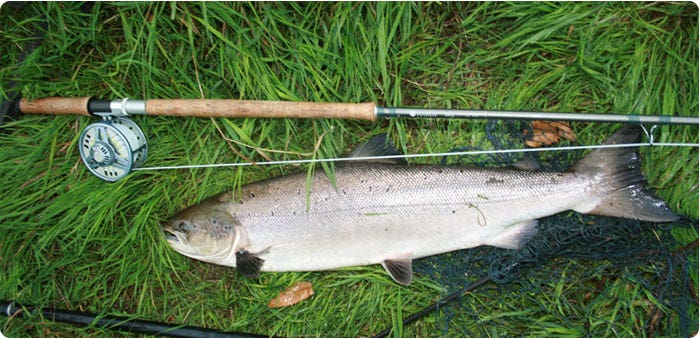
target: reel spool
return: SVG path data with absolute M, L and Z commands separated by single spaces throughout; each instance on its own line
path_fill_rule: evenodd
M 136 123 L 126 117 L 107 117 L 102 121 L 88 125 L 81 134 L 79 140 L 81 158 L 90 171 L 99 178 L 109 182 L 117 181 L 131 172 L 133 168 L 140 166 L 147 158 L 147 144 L 145 135 Z

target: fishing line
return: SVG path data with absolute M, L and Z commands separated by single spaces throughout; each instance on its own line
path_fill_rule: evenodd
M 663 146 L 672 147 L 698 147 L 700 144 L 694 143 L 659 143 L 653 142 L 653 137 L 650 142 L 608 145 L 596 145 L 566 146 L 524 149 L 489 150 L 467 151 L 417 154 L 376 156 L 366 157 L 314 159 L 286 160 L 254 162 L 208 164 L 186 165 L 160 166 L 133 168 L 132 171 L 164 170 L 179 169 L 210 168 L 280 165 L 294 165 L 327 162 L 368 161 L 394 159 L 400 159 L 453 156 L 472 155 L 505 154 L 503 153 L 526 153 L 548 151 L 569 151 L 593 149 L 606 148 L 647 147 L 659 147 Z

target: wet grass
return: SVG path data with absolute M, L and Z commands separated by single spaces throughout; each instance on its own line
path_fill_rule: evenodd
M 23 97 L 68 96 L 98 96 L 108 98 L 224 98 L 332 102 L 375 102 L 381 106 L 597 112 L 698 116 L 698 9 L 693 3 L 189 3 L 97 3 L 91 8 L 78 3 L 46 3 L 0 8 L 2 39 L 0 46 L 0 94 L 6 96 L 10 79 Z M 177 211 L 208 196 L 257 180 L 310 169 L 304 165 L 135 172 L 126 179 L 109 185 L 92 176 L 79 160 L 77 144 L 79 132 L 92 121 L 78 116 L 25 116 L 2 124 L 0 159 L 0 297 L 30 304 L 276 336 L 368 336 L 393 325 L 392 336 L 684 336 L 697 332 L 697 303 L 689 309 L 691 328 L 681 326 L 678 315 L 655 299 L 658 291 L 599 261 L 556 260 L 513 283 L 477 290 L 451 317 L 430 315 L 412 326 L 400 326 L 401 319 L 445 295 L 444 287 L 420 274 L 410 287 L 396 286 L 379 266 L 310 273 L 263 273 L 258 281 L 244 279 L 233 270 L 190 260 L 167 248 L 159 228 Z M 376 133 L 386 132 L 406 154 L 445 151 L 457 146 L 477 146 L 485 137 L 485 121 L 399 120 L 369 122 L 329 120 L 199 119 L 134 117 L 150 140 L 147 166 L 338 157 Z M 698 148 L 645 147 L 643 168 L 653 188 L 681 215 L 698 218 Z M 3 318 L 0 329 L 6 336 L 128 336 L 132 334 L 55 323 L 36 317 L 29 319 Z M 269 309 L 266 303 L 282 289 L 301 279 L 313 282 L 316 294 L 311 299 L 291 308 Z M 618 125 L 574 123 L 581 144 L 598 143 L 613 132 Z M 698 142 L 697 127 L 661 127 L 655 136 L 659 142 Z M 46 25 L 47 32 L 40 48 L 18 63 L 22 49 L 39 26 Z M 697 241 L 697 229 L 678 227 L 672 231 L 682 245 Z M 697 296 L 697 252 L 690 257 L 690 269 L 672 279 L 689 278 Z M 659 316 L 667 326 L 649 330 Z M 439 159 L 425 158 L 414 161 L 438 163 Z

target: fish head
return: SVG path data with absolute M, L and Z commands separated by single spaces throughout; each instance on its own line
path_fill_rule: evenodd
M 207 201 L 201 204 L 192 206 L 177 214 L 168 225 L 163 228 L 168 244 L 176 251 L 191 258 L 214 263 L 223 263 L 238 250 L 242 230 L 236 217 L 229 211 L 227 203 Z

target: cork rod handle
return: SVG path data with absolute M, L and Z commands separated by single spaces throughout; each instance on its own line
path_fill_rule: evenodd
M 144 108 L 147 115 L 242 118 L 246 117 L 257 118 L 325 118 L 356 119 L 374 121 L 376 117 L 374 103 L 325 103 L 303 102 L 268 101 L 213 99 L 153 99 L 144 101 L 134 100 L 128 101 L 137 105 L 128 105 L 119 101 L 112 102 L 114 106 L 133 114 L 144 114 Z M 114 110 L 109 101 L 93 100 L 89 97 L 79 98 L 69 98 L 54 97 L 32 100 L 21 99 L 19 107 L 21 112 L 28 114 L 70 114 L 89 115 L 93 113 Z
M 346 119 L 375 120 L 375 106 L 373 102 L 361 103 L 324 103 L 302 102 L 267 101 L 215 99 L 152 99 L 146 101 L 146 114 L 152 115 L 188 116 L 207 117 L 218 117 L 241 118 L 245 117 L 266 118 L 335 118 Z
M 70 114 L 85 115 L 89 116 L 88 103 L 91 97 L 75 98 L 70 98 L 52 97 L 33 100 L 21 99 L 19 104 L 20 112 L 27 114 L 54 114 L 61 115 Z

